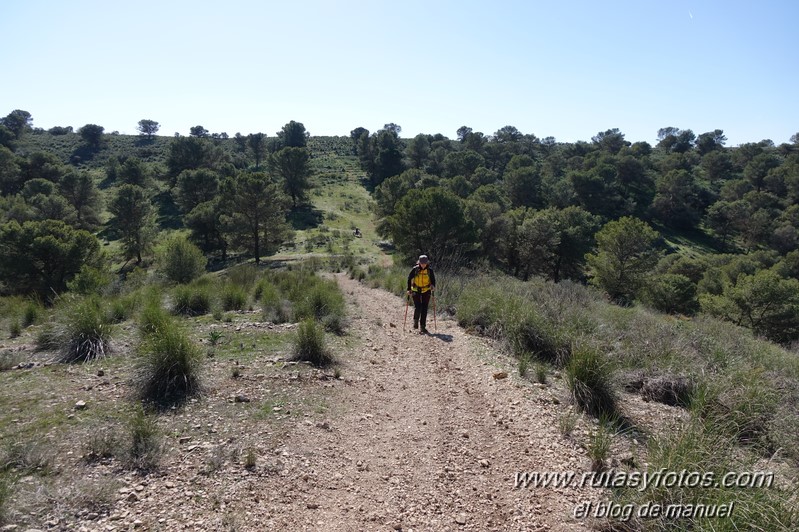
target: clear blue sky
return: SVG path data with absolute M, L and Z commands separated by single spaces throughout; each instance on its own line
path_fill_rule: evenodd
M 161 124 L 160 135 L 188 134 L 190 126 L 201 125 L 212 132 L 274 134 L 289 120 L 301 121 L 312 135 L 346 135 L 359 125 L 374 132 L 390 121 L 401 125 L 403 138 L 420 133 L 441 133 L 453 139 L 460 125 L 491 134 L 505 125 L 561 141 L 588 140 L 599 131 L 618 127 L 629 140 L 655 142 L 657 129 L 670 125 L 700 133 L 723 128 L 730 146 L 769 138 L 779 145 L 799 130 L 799 2 L 792 0 L 758 2 L 681 0 L 579 1 L 391 0 L 214 1 L 0 0 L 0 77 L 0 117 L 18 108 L 31 112 L 36 127 L 98 125 L 132 135 L 140 118 L 154 119 Z

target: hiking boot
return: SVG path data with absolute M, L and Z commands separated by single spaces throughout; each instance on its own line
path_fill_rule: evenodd
M 420 334 L 428 334 L 428 332 L 426 328 L 423 328 L 420 330 Z
M 414 321 L 413 327 L 414 329 L 418 329 L 419 327 L 418 321 Z

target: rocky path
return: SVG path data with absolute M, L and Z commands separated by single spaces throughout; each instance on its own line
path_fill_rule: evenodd
M 336 398 L 337 412 L 327 424 L 299 427 L 284 445 L 295 459 L 290 475 L 263 488 L 277 491 L 288 504 L 273 506 L 260 524 L 267 530 L 581 530 L 586 524 L 572 518 L 572 510 L 579 502 L 600 497 L 586 490 L 545 488 L 515 488 L 516 471 L 585 471 L 590 465 L 584 451 L 558 433 L 558 420 L 565 410 L 547 389 L 513 378 L 495 379 L 495 374 L 502 371 L 480 355 L 480 341 L 467 336 L 452 320 L 439 320 L 436 333 L 425 336 L 402 330 L 402 299 L 339 276 L 338 281 L 355 306 L 350 333 L 360 338 L 363 344 L 344 360 L 344 375 L 359 375 L 352 385 L 341 388 Z
M 114 490 L 115 501 L 107 515 L 81 514 L 76 527 L 66 526 L 65 530 L 94 531 L 148 530 L 293 531 L 556 531 L 587 530 L 589 523 L 571 517 L 578 503 L 602 500 L 601 494 L 587 489 L 515 487 L 517 471 L 585 472 L 591 467 L 584 448 L 559 433 L 559 421 L 568 409 L 561 391 L 518 378 L 513 362 L 493 352 L 483 340 L 469 336 L 452 320 L 438 320 L 437 331 L 426 336 L 403 330 L 403 299 L 338 275 L 337 279 L 351 305 L 348 338 L 336 343 L 341 379 L 333 379 L 332 371 L 320 372 L 289 365 L 280 370 L 272 351 L 240 367 L 244 376 L 231 380 L 229 370 L 220 365 L 205 397 L 162 419 L 170 449 L 158 472 L 143 477 L 128 471 Z M 86 468 L 87 480 L 100 484 L 118 474 L 113 464 Z M 243 457 L 250 449 L 258 464 L 247 470 Z M 50 528 L 67 524 L 54 520 Z

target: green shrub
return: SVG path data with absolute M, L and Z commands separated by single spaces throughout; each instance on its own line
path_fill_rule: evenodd
M 311 283 L 304 295 L 295 304 L 294 311 L 296 319 L 314 319 L 322 323 L 328 331 L 340 333 L 344 328 L 345 310 L 345 303 L 343 295 L 335 281 L 319 280 Z
M 312 364 L 319 367 L 327 366 L 333 363 L 333 358 L 325 344 L 324 335 L 324 330 L 311 319 L 300 322 L 294 342 L 293 360 L 310 362 Z
M 106 287 L 110 285 L 112 280 L 111 276 L 107 271 L 94 267 L 83 265 L 80 270 L 71 281 L 66 284 L 70 292 L 83 295 L 100 294 Z
M 113 298 L 109 304 L 108 316 L 108 320 L 113 323 L 120 323 L 125 321 L 133 315 L 137 303 L 134 297 L 127 296 Z
M 243 264 L 232 267 L 227 270 L 227 276 L 231 283 L 243 289 L 248 290 L 254 285 L 256 284 L 261 276 L 260 270 L 253 264 Z
M 200 371 L 203 358 L 201 350 L 191 342 L 184 332 L 174 321 L 167 319 L 159 324 L 155 331 L 145 337 L 140 348 L 140 356 L 137 381 L 140 398 L 160 404 L 172 404 L 181 402 L 186 398 L 200 391 Z
M 68 304 L 60 309 L 53 325 L 42 332 L 37 340 L 40 347 L 51 348 L 55 347 L 59 350 L 58 361 L 66 363 L 83 362 L 90 361 L 107 356 L 110 351 L 110 342 L 113 330 L 113 325 L 109 323 L 105 310 L 97 297 L 89 297 Z
M 570 348 L 569 339 L 560 336 L 557 326 L 530 308 L 526 308 L 512 316 L 506 316 L 502 319 L 504 334 L 515 356 L 523 356 L 527 354 L 533 354 L 543 360 L 554 363 L 560 367 L 568 357 Z
M 157 333 L 159 331 L 171 326 L 171 318 L 163 308 L 158 300 L 151 300 L 146 302 L 139 315 L 138 322 L 139 331 L 145 336 Z
M 20 335 L 22 331 L 22 327 L 19 320 L 15 318 L 11 322 L 9 326 L 9 334 L 10 338 L 16 338 Z
M 60 348 L 60 339 L 55 326 L 52 322 L 44 325 L 37 333 L 35 341 L 35 347 L 37 351 L 54 351 Z
M 98 462 L 104 459 L 123 457 L 121 450 L 122 444 L 116 430 L 108 430 L 98 427 L 92 431 L 85 445 L 83 459 L 88 463 L 93 463 Z
M 653 276 L 646 281 L 640 296 L 642 301 L 653 308 L 666 313 L 680 313 L 688 315 L 695 313 L 698 307 L 696 284 L 687 277 L 680 274 L 662 274 Z
M 242 287 L 231 283 L 226 285 L 223 289 L 220 297 L 223 310 L 227 311 L 240 310 L 244 309 L 247 303 L 247 295 Z
M 129 442 L 130 446 L 127 455 L 127 459 L 129 466 L 146 471 L 157 469 L 163 452 L 163 447 L 155 416 L 148 413 L 140 406 L 129 420 Z
M 166 240 L 157 253 L 159 268 L 170 281 L 181 284 L 189 283 L 204 273 L 207 260 L 200 249 L 184 237 L 175 236 Z
M 211 310 L 211 303 L 210 288 L 197 283 L 190 285 L 181 285 L 174 288 L 172 293 L 173 297 L 173 311 L 177 314 L 181 314 L 189 316 L 194 316 L 206 314 Z
M 611 373 L 609 364 L 603 357 L 599 351 L 594 348 L 586 346 L 581 346 L 573 350 L 570 359 L 565 369 L 566 381 L 576 405 L 581 409 L 591 415 L 598 417 L 606 417 L 610 419 L 617 417 L 616 397 L 611 380 Z
M 603 471 L 606 467 L 606 462 L 609 455 L 612 441 L 612 434 L 605 422 L 601 422 L 590 439 L 587 447 L 588 455 L 592 462 L 592 471 Z
M 457 303 L 456 317 L 460 326 L 468 328 L 477 328 L 478 330 L 489 331 L 499 324 L 502 309 L 507 308 L 508 303 L 507 298 L 508 294 L 504 293 L 496 286 L 475 281 L 468 290 L 463 291 Z
M 534 367 L 535 371 L 534 370 L 536 382 L 543 384 L 547 383 L 547 366 L 541 363 L 536 363 Z
M 518 358 L 518 372 L 520 377 L 525 377 L 527 373 L 530 364 L 531 358 L 528 354 L 524 354 Z
M 261 280 L 257 282 L 253 291 L 253 299 L 256 301 L 261 301 L 265 291 L 269 290 L 270 288 L 274 289 L 269 281 L 265 279 L 261 279 Z
M 43 309 L 41 305 L 30 300 L 25 306 L 23 310 L 22 320 L 21 324 L 24 329 L 39 322 L 43 313 Z

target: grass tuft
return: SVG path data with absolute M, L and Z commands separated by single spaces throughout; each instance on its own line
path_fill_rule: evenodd
M 221 303 L 224 311 L 239 311 L 244 309 L 247 304 L 247 295 L 244 288 L 236 284 L 230 283 L 223 288 L 221 295 Z
M 137 379 L 137 385 L 140 398 L 160 404 L 172 404 L 181 402 L 186 398 L 200 391 L 200 371 L 203 358 L 201 350 L 191 342 L 185 333 L 174 321 L 168 319 L 161 322 L 154 331 L 144 337 L 140 350 L 140 358 Z
M 324 335 L 324 330 L 312 320 L 306 320 L 299 325 L 294 342 L 293 360 L 309 362 L 315 366 L 322 367 L 330 365 L 335 361 L 325 344 Z
M 57 361 L 64 363 L 86 362 L 102 358 L 110 354 L 110 343 L 114 326 L 109 322 L 107 314 L 100 301 L 95 295 L 68 304 L 59 310 L 53 323 L 42 329 L 37 337 L 37 349 L 42 350 L 58 350 Z
M 129 421 L 129 448 L 127 456 L 128 465 L 136 469 L 144 471 L 152 471 L 158 468 L 164 450 L 155 416 L 147 413 L 143 407 L 139 407 Z
M 593 416 L 612 418 L 617 417 L 617 406 L 616 397 L 611 380 L 610 366 L 597 349 L 587 346 L 580 346 L 575 349 L 565 369 L 566 380 L 575 403 L 580 409 Z
M 211 309 L 211 300 L 210 289 L 205 283 L 195 282 L 189 285 L 180 285 L 175 287 L 172 293 L 173 299 L 173 309 L 174 313 L 189 316 L 194 316 L 203 315 L 209 313 Z

